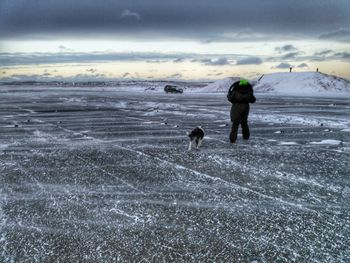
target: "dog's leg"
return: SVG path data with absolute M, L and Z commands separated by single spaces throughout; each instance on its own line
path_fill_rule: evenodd
M 200 147 L 202 143 L 202 139 L 200 139 L 198 140 L 197 149 L 199 149 L 199 147 Z
M 193 140 L 190 140 L 189 147 L 188 146 L 188 151 L 191 151 L 192 146 L 193 142 Z

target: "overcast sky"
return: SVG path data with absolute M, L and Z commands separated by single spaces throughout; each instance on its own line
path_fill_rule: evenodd
M 297 0 L 290 1 L 280 0 L 246 0 L 242 1 L 224 0 L 113 0 L 0 0 L 0 78 L 8 79 L 14 76 L 14 71 L 19 76 L 39 76 L 42 72 L 29 70 L 27 65 L 49 65 L 59 73 L 55 77 L 64 77 L 78 75 L 96 77 L 96 72 L 100 71 L 98 78 L 116 78 L 120 76 L 154 78 L 165 78 L 172 76 L 189 79 L 208 78 L 230 75 L 257 75 L 264 72 L 280 70 L 289 65 L 302 70 L 310 70 L 319 65 L 327 71 L 332 69 L 333 73 L 349 78 L 350 73 L 343 69 L 350 62 L 350 0 L 319 0 L 315 1 Z M 79 66 L 79 62 L 89 67 L 93 64 L 97 71 L 80 72 L 90 70 Z M 66 68 L 74 65 L 74 70 L 60 71 L 58 67 L 64 64 Z M 112 71 L 114 62 L 117 69 L 121 65 L 125 65 L 123 72 Z M 53 72 L 45 73 L 47 77 L 54 76 Z M 156 74 L 144 73 L 150 69 Z M 139 71 L 129 72 L 136 66 Z M 167 68 L 162 74 L 161 68 Z

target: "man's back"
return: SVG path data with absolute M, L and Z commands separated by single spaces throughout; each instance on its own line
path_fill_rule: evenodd
M 228 100 L 232 103 L 231 112 L 232 129 L 231 130 L 230 139 L 231 143 L 236 143 L 238 126 L 241 124 L 243 137 L 245 140 L 249 139 L 250 135 L 248 124 L 249 107 L 249 103 L 253 103 L 257 100 L 253 94 L 253 89 L 249 82 L 245 80 L 241 80 L 234 83 L 230 88 L 227 95 Z
M 227 97 L 230 102 L 233 103 L 254 103 L 256 100 L 255 96 L 253 94 L 253 90 L 252 86 L 248 83 L 243 84 L 245 85 L 240 84 L 240 81 L 236 81 L 230 88 Z

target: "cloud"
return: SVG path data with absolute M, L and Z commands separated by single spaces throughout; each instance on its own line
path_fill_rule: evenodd
M 326 50 L 325 50 L 317 52 L 314 53 L 314 56 L 322 56 L 329 55 L 333 53 L 334 53 L 334 51 L 329 49 L 328 49 Z
M 202 43 L 208 44 L 216 42 L 246 42 L 261 41 L 265 41 L 270 40 L 274 38 L 269 34 L 262 32 L 255 31 L 250 28 L 243 29 L 245 30 L 238 29 L 234 31 L 228 32 L 222 32 L 221 34 L 219 30 L 218 32 L 220 33 L 214 33 L 212 37 L 202 40 Z
M 58 48 L 60 52 L 72 52 L 75 50 L 66 47 L 63 45 L 59 45 Z
M 120 16 L 121 19 L 130 19 L 130 18 L 135 20 L 140 21 L 141 19 L 140 15 L 136 12 L 133 12 L 128 9 L 127 9 L 123 11 Z
M 217 54 L 178 53 L 145 52 L 127 52 L 123 53 L 105 52 L 93 52 L 89 53 L 79 52 L 69 52 L 43 53 L 36 52 L 32 53 L 0 53 L 0 65 L 5 66 L 25 65 L 58 64 L 79 63 L 80 67 L 84 62 L 87 67 L 91 66 L 91 63 L 100 62 L 133 61 L 141 61 L 149 63 L 160 63 L 173 62 L 178 63 L 182 61 L 198 62 L 210 66 L 217 66 L 232 65 L 231 58 L 227 57 L 221 57 Z M 245 57 L 239 61 L 242 63 L 259 64 L 261 63 L 261 59 L 254 57 Z M 89 68 L 85 71 L 92 73 L 95 73 L 96 69 Z M 235 57 L 239 55 L 231 55 Z
M 334 55 L 335 51 L 330 49 L 324 49 L 326 50 L 319 51 L 314 53 L 309 59 L 312 61 L 323 61 L 333 59 L 335 59 Z
M 209 76 L 220 76 L 224 74 L 221 72 L 216 72 L 218 73 L 213 73 L 206 75 Z
M 92 53 L 75 52 L 41 53 L 37 52 L 35 53 L 0 53 L 0 65 L 4 66 L 23 65 L 28 65 L 62 63 L 88 63 L 106 61 L 146 61 L 150 63 L 158 63 L 170 61 L 181 58 L 186 59 L 184 58 L 193 57 L 197 54 L 189 54 L 185 53 L 181 54 L 170 54 L 151 52 L 127 52 L 123 53 L 103 52 L 90 52 Z
M 292 52 L 288 53 L 282 56 L 281 58 L 285 60 L 293 59 L 297 58 L 295 57 L 301 53 L 299 52 Z
M 297 50 L 297 48 L 290 44 L 289 44 L 279 47 L 277 47 L 274 49 L 280 53 L 293 51 Z
M 350 60 L 350 52 L 337 52 L 339 53 L 335 53 L 334 56 L 337 58 L 341 59 Z
M 85 74 L 79 73 L 81 74 L 77 74 L 73 77 L 75 81 L 86 81 L 99 79 L 103 79 L 107 76 L 104 74 Z
M 287 63 L 281 63 L 279 64 L 275 67 L 273 68 L 280 69 L 284 69 L 293 67 L 291 64 Z
M 221 57 L 222 58 L 213 59 L 207 64 L 210 65 L 217 65 L 219 66 L 224 65 L 228 65 L 230 64 L 227 58 Z
M 227 58 L 221 57 L 221 58 L 206 59 L 202 59 L 199 61 L 205 65 L 212 66 L 221 66 L 228 65 L 230 64 Z M 197 61 L 198 60 L 193 60 L 193 62 Z
M 184 61 L 184 59 L 182 58 L 178 58 L 172 61 L 175 63 L 179 63 Z
M 302 63 L 297 66 L 299 68 L 308 68 L 308 65 L 306 63 Z
M 145 62 L 150 63 L 155 63 L 155 64 L 167 62 L 165 60 L 153 59 L 152 60 L 148 60 Z
M 262 59 L 258 57 L 249 57 L 241 59 L 236 62 L 237 65 L 247 65 L 254 64 L 258 65 L 263 63 Z
M 182 78 L 182 74 L 178 73 L 174 73 L 176 74 L 173 74 L 169 76 L 165 77 L 168 79 L 181 79 Z
M 49 1 L 39 0 L 7 0 L 0 3 L 0 33 L 1 39 L 51 38 L 55 39 L 72 38 L 76 39 L 101 37 L 106 38 L 135 38 L 150 39 L 171 37 L 176 38 L 194 39 L 208 42 L 219 39 L 228 39 L 232 41 L 252 41 L 262 36 L 268 40 L 283 36 L 284 39 L 296 37 L 303 39 L 319 37 L 335 37 L 331 34 L 321 34 L 331 28 L 348 28 L 348 15 L 350 11 L 350 2 L 346 0 L 332 1 L 327 0 L 309 1 L 293 1 L 293 3 L 279 0 L 271 0 L 267 1 L 255 0 L 238 1 L 226 0 L 215 1 L 209 0 L 202 0 L 199 6 L 198 1 L 178 0 L 174 1 L 154 0 L 142 1 L 120 0 L 116 1 L 106 0 L 99 1 L 93 0 L 74 0 L 74 5 L 71 0 Z M 129 23 L 135 20 L 139 23 Z
M 328 49 L 328 50 L 321 51 L 319 52 L 315 52 L 313 56 L 310 57 L 310 60 L 315 61 L 335 60 L 344 60 L 346 61 L 350 59 L 350 52 L 346 51 L 337 51 Z
M 101 81 L 108 80 L 105 74 L 86 74 L 80 73 L 73 76 L 68 77 L 64 77 L 60 75 L 57 75 L 53 76 L 49 73 L 45 73 L 43 74 L 13 74 L 9 76 L 4 77 L 0 77 L 0 81 L 3 82 L 11 82 L 16 81 L 20 82 L 29 81 L 36 81 L 40 82 L 51 81 L 69 81 L 67 82 L 74 81 Z
M 127 72 L 123 74 L 122 77 L 122 78 L 126 78 L 130 76 L 131 74 L 128 72 Z
M 15 81 L 41 81 L 50 80 L 48 77 L 36 74 L 27 74 L 29 75 L 23 74 L 14 74 L 7 77 L 4 77 L 0 78 L 0 81 L 6 82 Z
M 87 69 L 86 71 L 92 73 L 98 72 L 97 71 L 97 69 L 89 68 L 91 69 Z
M 319 39 L 327 39 L 343 41 L 350 41 L 350 28 L 340 28 L 340 29 L 324 33 L 323 33 L 319 35 Z

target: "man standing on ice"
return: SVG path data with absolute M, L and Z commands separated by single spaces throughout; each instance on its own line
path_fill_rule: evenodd
M 249 103 L 255 103 L 256 99 L 253 93 L 253 89 L 249 82 L 245 79 L 241 79 L 240 81 L 233 83 L 228 92 L 227 96 L 228 100 L 232 103 L 231 110 L 230 114 L 232 123 L 232 129 L 230 135 L 230 142 L 235 144 L 237 137 L 237 133 L 239 125 L 241 123 L 243 139 L 248 140 L 250 136 L 250 133 L 248 125 Z

